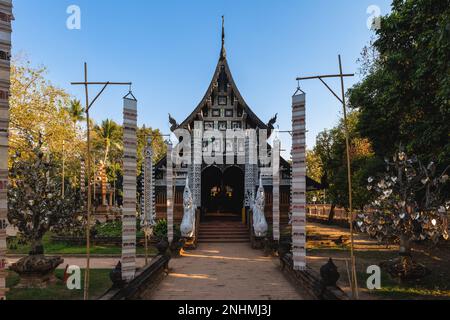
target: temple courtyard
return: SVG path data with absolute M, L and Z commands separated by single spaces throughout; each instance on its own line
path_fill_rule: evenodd
M 197 250 L 183 253 L 181 258 L 170 260 L 170 273 L 153 293 L 144 298 L 154 300 L 238 300 L 243 299 L 250 300 L 300 300 L 307 299 L 306 294 L 297 289 L 288 281 L 280 270 L 278 257 L 265 257 L 262 250 L 252 250 L 249 244 L 241 243 L 205 243 L 200 245 Z

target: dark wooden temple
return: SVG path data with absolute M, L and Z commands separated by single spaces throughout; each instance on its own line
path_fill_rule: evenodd
M 184 121 L 179 124 L 170 116 L 171 130 L 181 128 L 193 131 L 195 121 L 201 121 L 205 131 L 213 129 L 224 131 L 229 130 L 266 129 L 269 137 L 273 130 L 276 120 L 276 116 L 266 123 L 260 119 L 245 101 L 234 81 L 227 60 L 227 56 L 225 48 L 225 34 L 223 29 L 222 36 L 222 45 L 219 60 L 210 84 L 203 98 L 197 106 Z M 201 191 L 201 213 L 202 219 L 216 216 L 231 216 L 242 217 L 244 208 L 246 170 L 245 165 L 228 165 L 224 164 L 208 165 L 203 163 L 202 168 Z M 291 184 L 290 163 L 281 157 L 280 209 L 281 213 L 280 221 L 282 226 L 287 224 L 289 220 Z M 166 218 L 166 182 L 165 178 L 166 158 L 164 158 L 156 164 L 156 198 L 155 196 L 157 219 Z M 188 166 L 175 169 L 176 183 L 174 218 L 175 223 L 180 223 L 183 216 L 183 192 L 186 178 L 189 173 Z M 265 211 L 267 220 L 270 224 L 272 220 L 272 179 L 266 178 L 262 180 L 266 193 L 266 206 Z M 321 189 L 321 184 L 307 178 L 307 187 L 309 191 Z M 259 180 L 257 175 L 254 180 L 256 190 Z M 209 142 L 204 141 L 204 146 Z

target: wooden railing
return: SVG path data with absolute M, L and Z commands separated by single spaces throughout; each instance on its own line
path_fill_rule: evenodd
M 307 217 L 311 218 L 315 218 L 326 219 L 328 220 L 332 206 L 329 204 L 310 204 L 308 205 L 307 206 Z M 349 220 L 349 213 L 345 208 L 335 207 L 334 209 L 334 213 L 333 220 Z M 356 217 L 359 212 L 360 211 L 356 210 L 352 213 L 355 219 Z

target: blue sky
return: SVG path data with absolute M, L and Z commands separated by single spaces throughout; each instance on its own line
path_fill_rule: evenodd
M 342 54 L 345 73 L 357 72 L 357 60 L 363 47 L 374 33 L 367 28 L 367 8 L 371 5 L 378 5 L 383 15 L 389 13 L 391 0 L 302 0 L 244 0 L 175 0 L 163 1 L 135 0 L 124 1 L 102 0 L 14 0 L 14 13 L 13 54 L 30 58 L 34 65 L 45 65 L 49 68 L 48 78 L 56 85 L 65 89 L 83 101 L 83 90 L 70 86 L 70 81 L 81 81 L 83 77 L 83 62 L 88 62 L 90 81 L 132 81 L 134 94 L 139 99 L 139 122 L 168 132 L 168 115 L 169 111 L 181 123 L 197 105 L 207 89 L 219 56 L 221 36 L 221 14 L 226 16 L 226 44 L 229 62 L 235 81 L 247 102 L 263 121 L 268 121 L 275 113 L 279 114 L 280 130 L 290 130 L 290 102 L 297 85 L 295 80 L 297 76 L 338 72 L 337 55 Z M 307 94 L 307 107 L 308 144 L 311 148 L 319 132 L 336 124 L 341 114 L 341 105 L 319 81 L 302 83 L 302 88 Z M 108 117 L 121 123 L 122 114 L 121 98 L 129 88 L 109 88 L 95 106 L 91 115 L 97 122 Z M 81 30 L 66 29 L 67 7 L 73 4 L 81 7 Z M 346 81 L 347 88 L 360 79 L 356 77 Z M 339 81 L 330 81 L 331 85 L 339 90 Z M 285 147 L 290 146 L 290 141 L 285 141 Z

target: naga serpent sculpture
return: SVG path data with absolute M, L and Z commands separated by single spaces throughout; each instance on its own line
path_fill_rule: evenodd
M 268 230 L 268 225 L 265 216 L 264 212 L 265 204 L 265 193 L 264 188 L 262 182 L 262 177 L 260 177 L 259 187 L 255 199 L 252 199 L 251 204 L 252 209 L 253 213 L 253 226 L 254 232 L 256 237 L 266 237 Z
M 183 199 L 184 214 L 182 222 L 180 228 L 181 236 L 185 238 L 193 238 L 195 233 L 195 210 L 193 202 L 193 199 L 191 191 L 189 187 L 189 177 L 186 180 L 186 185 L 184 190 Z

